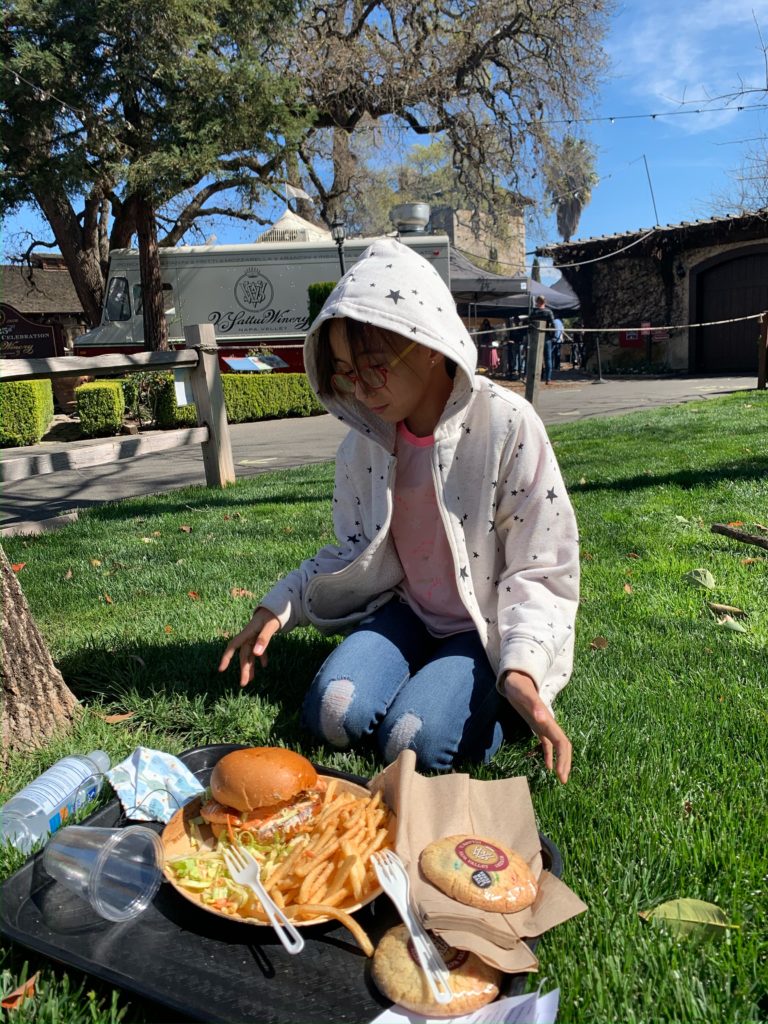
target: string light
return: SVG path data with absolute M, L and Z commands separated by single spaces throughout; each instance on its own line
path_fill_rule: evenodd
M 618 121 L 622 120 L 643 119 L 648 118 L 654 120 L 661 118 L 695 114 L 704 114 L 727 111 L 738 112 L 768 109 L 768 103 L 762 104 L 740 105 L 734 106 L 727 104 L 715 107 L 675 110 L 634 114 L 597 116 L 593 117 L 553 119 L 545 119 L 527 122 L 528 126 L 539 125 L 558 125 L 589 124 L 603 122 L 614 124 Z

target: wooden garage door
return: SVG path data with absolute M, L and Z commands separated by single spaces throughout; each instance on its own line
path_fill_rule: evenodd
M 697 322 L 710 322 L 743 316 L 768 310 L 768 251 L 737 256 L 701 272 L 697 280 Z M 759 329 L 759 321 L 747 321 L 739 324 L 728 324 L 698 329 L 696 369 L 702 372 L 728 372 L 757 373 L 757 340 Z

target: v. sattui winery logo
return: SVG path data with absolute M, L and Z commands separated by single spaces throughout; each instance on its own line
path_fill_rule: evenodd
M 236 281 L 234 291 L 235 299 L 242 308 L 255 312 L 269 306 L 272 301 L 274 293 L 273 285 L 258 269 L 250 268 Z

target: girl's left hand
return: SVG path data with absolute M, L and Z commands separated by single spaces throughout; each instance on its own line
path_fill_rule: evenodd
M 527 723 L 540 740 L 547 769 L 553 770 L 556 759 L 556 773 L 561 783 L 566 783 L 570 772 L 572 756 L 572 744 L 540 697 L 531 677 L 521 672 L 509 671 L 504 680 L 505 694 L 511 705 Z

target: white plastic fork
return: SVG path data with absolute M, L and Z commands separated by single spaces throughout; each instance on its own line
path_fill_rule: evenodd
M 249 853 L 234 847 L 224 849 L 223 854 L 230 876 L 237 883 L 248 887 L 255 893 L 281 943 L 290 954 L 297 954 L 304 949 L 304 939 L 292 923 L 267 893 L 260 879 L 260 865 Z
M 447 1004 L 454 996 L 450 983 L 450 975 L 443 959 L 423 925 L 412 903 L 410 896 L 410 883 L 405 866 L 397 854 L 390 849 L 374 853 L 371 858 L 377 876 L 382 887 L 396 907 L 402 920 L 410 934 L 417 957 L 436 1001 L 440 1004 Z

